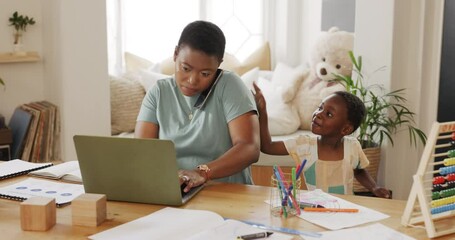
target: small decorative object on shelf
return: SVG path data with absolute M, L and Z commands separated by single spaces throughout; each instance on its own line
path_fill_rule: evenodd
M 22 40 L 23 35 L 26 31 L 27 26 L 29 25 L 33 25 L 36 23 L 34 19 L 27 16 L 19 15 L 17 11 L 13 13 L 12 17 L 9 18 L 10 26 L 13 26 L 15 30 L 14 37 L 14 43 L 13 54 L 20 56 L 24 56 L 28 54 L 24 50 Z

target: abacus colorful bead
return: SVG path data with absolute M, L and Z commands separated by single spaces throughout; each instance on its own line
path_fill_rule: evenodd
M 446 177 L 447 182 L 448 181 L 455 181 L 455 173 L 452 173 L 448 175 Z
M 455 195 L 455 189 L 446 189 L 448 190 L 444 190 L 440 192 L 439 191 L 439 196 L 443 198 L 453 196 Z
M 442 175 L 446 175 L 450 173 L 454 173 L 455 171 L 455 166 L 451 166 L 447 167 L 442 167 L 439 169 L 439 173 Z
M 432 200 L 435 200 L 440 198 L 440 192 L 433 192 L 432 195 Z
M 449 211 L 455 210 L 455 204 L 451 204 L 449 205 L 433 208 L 431 210 L 431 214 L 435 214 L 444 212 Z
M 436 200 L 431 201 L 431 206 L 434 207 L 438 207 L 443 205 L 447 205 L 450 204 L 455 203 L 455 196 L 451 196 L 453 197 L 449 197 Z
M 455 165 L 455 157 L 453 158 L 448 158 L 444 159 L 443 163 L 444 163 L 445 166 L 448 166 Z
M 455 149 L 453 150 L 449 150 L 448 152 L 448 156 L 451 157 L 455 157 Z
M 441 184 L 445 182 L 445 178 L 442 176 L 436 176 L 438 177 L 434 177 L 433 182 L 433 184 Z
M 444 185 L 440 184 L 437 184 L 433 186 L 432 192 L 438 192 L 444 189 L 445 189 Z

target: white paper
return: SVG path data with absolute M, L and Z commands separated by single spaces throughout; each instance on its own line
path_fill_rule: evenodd
M 92 239 L 96 240 L 113 239 L 119 240 L 123 239 L 127 240 L 132 239 L 138 240 L 143 239 L 170 239 L 174 240 L 187 239 L 195 240 L 200 239 L 227 239 L 231 240 L 236 238 L 240 234 L 255 233 L 265 231 L 253 227 L 247 224 L 234 220 L 225 220 L 217 214 L 209 211 L 199 210 L 182 209 L 167 207 L 151 214 L 133 221 L 129 222 L 108 230 L 107 230 L 88 237 Z M 275 239 L 291 239 L 290 236 L 278 233 L 273 233 L 268 239 L 272 240 Z
M 300 236 L 306 240 L 343 240 L 347 239 L 352 240 L 366 240 L 364 239 L 373 240 L 411 240 L 415 239 L 383 225 L 379 223 L 375 223 L 368 226 L 345 229 L 335 231 L 319 232 L 323 235 L 317 238 L 305 236 Z
M 64 204 L 69 203 L 75 198 L 84 193 L 84 189 L 82 185 L 78 184 L 63 183 L 54 181 L 43 180 L 39 179 L 27 178 L 26 180 L 10 185 L 0 188 L 0 195 L 5 195 L 1 197 L 10 197 L 23 198 L 27 199 L 35 196 L 55 198 L 56 200 L 56 204 Z
M 339 229 L 351 227 L 388 218 L 389 216 L 380 212 L 355 204 L 326 193 L 318 189 L 313 191 L 303 192 L 300 195 L 300 202 L 307 202 L 322 205 L 327 208 L 350 208 L 359 209 L 359 211 L 354 213 L 332 212 L 308 212 L 302 211 L 299 217 L 312 223 L 331 230 L 339 230 Z
M 266 230 L 263 230 L 253 227 L 250 225 L 236 220 L 228 219 L 220 225 L 210 229 L 204 231 L 191 237 L 187 238 L 187 240 L 217 239 L 218 240 L 233 240 L 240 236 L 244 235 L 257 233 L 262 232 L 266 232 Z M 280 233 L 275 232 L 265 239 L 270 240 L 285 240 L 292 239 L 292 236 Z

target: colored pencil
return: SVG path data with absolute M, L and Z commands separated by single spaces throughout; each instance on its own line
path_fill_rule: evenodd
M 300 166 L 298 170 L 297 168 L 297 174 L 296 178 L 298 179 L 300 176 L 307 161 L 305 158 L 304 160 Z
M 310 208 L 306 207 L 302 210 L 308 212 L 342 212 L 351 213 L 355 213 L 359 211 L 359 209 L 355 209 L 339 208 Z

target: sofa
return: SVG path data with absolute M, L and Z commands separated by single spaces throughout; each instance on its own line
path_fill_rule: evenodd
M 267 42 L 264 45 L 251 54 L 248 58 L 241 62 L 232 55 L 226 52 L 221 68 L 236 72 L 243 80 L 247 87 L 252 88 L 252 83 L 256 82 L 263 91 L 267 101 L 267 106 L 271 108 L 269 115 L 275 118 L 271 120 L 271 131 L 273 140 L 284 140 L 300 134 L 311 133 L 307 130 L 298 130 L 299 122 L 298 116 L 293 116 L 290 107 L 277 100 L 280 96 L 275 96 L 282 80 L 298 76 L 296 73 L 298 69 L 304 71 L 302 66 L 293 68 L 282 63 L 277 64 L 277 66 L 272 72 L 270 57 L 270 50 Z M 126 73 L 121 76 L 110 76 L 111 104 L 111 133 L 113 136 L 126 137 L 134 137 L 133 133 L 136 122 L 136 118 L 146 91 L 158 80 L 173 74 L 174 65 L 171 57 L 157 64 L 149 61 L 131 53 L 125 53 Z M 253 176 L 264 175 L 263 179 L 253 179 L 257 184 L 264 185 L 269 185 L 270 179 L 269 171 L 271 171 L 273 165 L 278 165 L 286 168 L 295 166 L 295 162 L 288 156 L 274 156 L 261 153 L 259 160 L 253 167 Z

